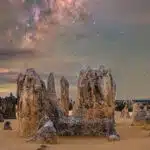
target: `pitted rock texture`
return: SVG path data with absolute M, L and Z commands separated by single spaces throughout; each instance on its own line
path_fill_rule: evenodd
M 48 121 L 44 121 L 46 122 L 41 126 L 33 137 L 27 140 L 27 142 L 34 141 L 36 141 L 42 143 L 56 144 L 58 143 L 58 139 L 57 135 L 56 130 L 52 121 L 50 120 L 46 120 Z
M 17 94 L 17 99 L 20 99 L 21 92 L 23 88 L 24 74 L 20 73 L 18 76 L 17 81 L 17 91 L 16 96 Z
M 80 71 L 77 88 L 78 90 L 78 97 L 76 101 L 73 109 L 73 113 L 75 116 L 79 116 L 81 115 L 87 118 L 90 113 L 90 112 L 88 111 L 95 112 L 91 114 L 92 119 L 93 118 L 103 118 L 107 117 L 112 118 L 114 117 L 115 100 L 116 92 L 116 86 L 114 81 L 112 77 L 111 71 L 103 66 L 99 66 L 101 67 L 98 69 L 91 69 L 89 66 L 87 69 L 83 70 Z
M 1 117 L 2 115 L 4 119 L 15 119 L 16 117 L 16 109 L 15 109 L 17 102 L 17 98 L 15 96 L 14 97 L 12 93 L 10 93 L 10 96 L 7 96 L 3 98 L 0 97 L 0 109 Z
M 21 81 L 22 85 L 22 89 L 20 93 L 20 96 L 18 108 L 18 112 L 19 132 L 21 136 L 33 136 L 33 139 L 38 140 L 49 142 L 53 140 L 58 135 L 97 135 L 101 136 L 102 135 L 106 136 L 113 135 L 117 134 L 114 125 L 114 102 L 116 89 L 115 84 L 111 76 L 111 72 L 103 67 L 100 67 L 100 69 L 92 69 L 88 68 L 87 70 L 81 71 L 78 84 L 78 98 L 75 104 L 74 110 L 75 115 L 68 117 L 69 107 L 69 83 L 63 76 L 60 81 L 61 87 L 61 99 L 60 97 L 61 105 L 61 109 L 54 100 L 54 99 L 49 96 L 48 91 L 51 93 L 55 91 L 53 76 L 50 75 L 50 77 L 47 90 L 44 83 L 33 69 L 29 69 L 28 68 Z
M 115 122 L 114 117 L 116 86 L 111 74 L 110 70 L 106 69 L 103 65 L 98 69 L 90 69 L 89 66 L 86 70 L 82 70 L 80 73 L 78 83 L 78 98 L 75 102 L 75 104 L 73 110 L 73 116 L 67 117 L 62 117 L 59 121 L 59 132 L 57 132 L 61 135 L 80 135 L 101 136 L 105 136 L 109 137 L 111 135 L 117 135 L 117 133 L 115 129 Z
M 86 120 L 80 117 L 75 117 L 71 116 L 73 117 L 64 117 L 59 120 L 59 127 L 58 134 L 62 136 L 74 136 L 78 135 L 83 136 L 108 136 L 114 134 L 114 135 L 117 134 L 115 129 L 114 126 L 113 119 L 107 119 L 107 118 L 91 120 Z
M 55 85 L 55 81 L 54 74 L 52 73 L 50 73 L 48 77 L 47 83 L 47 87 L 46 100 L 47 98 L 46 103 L 46 105 L 45 110 L 46 108 L 47 115 L 52 121 L 57 122 L 57 121 L 59 118 L 59 109 L 57 97 L 56 92 Z
M 54 74 L 52 73 L 50 73 L 48 77 L 47 84 L 47 95 L 51 100 L 56 101 L 57 101 L 57 98 L 55 86 L 55 81 Z
M 19 132 L 20 136 L 29 136 L 35 133 L 39 122 L 46 112 L 45 108 L 46 102 L 45 96 L 46 94 L 46 88 L 44 82 L 40 79 L 39 75 L 35 72 L 35 70 L 31 68 L 32 69 L 27 69 L 26 72 L 23 77 L 23 80 L 19 80 L 21 81 L 22 87 L 22 89 L 19 95 L 20 95 L 20 97 L 18 107 L 18 114 Z M 20 83 L 20 82 L 18 82 L 18 87 Z
M 61 100 L 60 98 L 61 103 L 60 101 L 61 104 L 60 104 L 65 114 L 68 115 L 69 113 L 69 102 L 70 104 L 69 99 L 69 83 L 65 77 L 62 77 L 60 81 L 61 91 Z
M 140 103 L 134 103 L 133 106 L 132 121 L 132 125 L 137 125 L 150 124 L 150 109 L 149 105 L 146 104 L 144 107 L 144 104 Z

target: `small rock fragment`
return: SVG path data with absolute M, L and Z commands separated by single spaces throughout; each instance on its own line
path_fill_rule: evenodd
M 11 123 L 12 122 L 6 121 L 4 124 L 4 130 L 12 130 Z

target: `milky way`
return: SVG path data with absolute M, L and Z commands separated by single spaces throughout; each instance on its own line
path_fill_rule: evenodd
M 58 24 L 64 26 L 74 24 L 79 22 L 83 22 L 88 19 L 89 14 L 88 7 L 88 0 L 22 0 L 21 2 L 16 0 L 11 0 L 11 4 L 18 9 L 18 13 L 19 12 L 17 16 L 18 20 L 16 26 L 14 34 L 16 34 L 17 31 L 19 33 L 17 34 L 22 34 L 22 42 L 20 43 L 23 43 L 21 47 L 25 48 L 26 47 L 34 47 L 32 42 L 37 42 L 38 39 L 42 40 L 44 35 L 40 33 L 39 35 L 40 29 L 41 30 L 46 27 L 50 29 L 52 25 Z M 12 33 L 8 35 L 12 37 L 13 38 L 15 37 L 14 36 L 11 31 L 8 32 Z M 29 46 L 26 45 L 31 45 Z

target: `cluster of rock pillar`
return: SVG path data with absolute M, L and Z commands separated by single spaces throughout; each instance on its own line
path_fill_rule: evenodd
M 31 68 L 26 70 L 25 74 L 19 74 L 17 81 L 17 95 L 18 99 L 17 112 L 17 117 L 19 125 L 19 128 L 18 126 L 20 136 L 28 136 L 32 135 L 37 131 L 39 124 L 40 120 L 45 116 L 49 116 L 50 118 L 54 115 L 56 110 L 55 110 L 58 106 L 56 93 L 55 86 L 55 82 L 54 75 L 55 74 L 51 73 L 50 74 L 47 81 L 47 87 L 46 89 L 45 83 L 41 80 L 40 76 L 36 73 L 34 69 Z M 61 83 L 61 102 L 63 107 L 62 107 L 67 114 L 68 110 L 69 104 L 68 105 L 69 99 L 69 84 L 67 80 L 63 77 L 62 76 Z M 55 115 L 54 118 L 56 117 Z
M 63 125 L 59 121 L 63 119 L 66 119 L 70 121 L 68 116 L 69 110 L 69 83 L 65 77 L 62 77 L 60 81 L 61 97 L 60 99 L 61 105 L 57 104 L 57 99 L 55 87 L 55 81 L 53 73 L 50 73 L 47 82 L 47 89 L 45 84 L 40 77 L 35 71 L 34 69 L 27 69 L 25 73 L 18 76 L 17 85 L 17 94 L 18 98 L 17 113 L 17 117 L 19 125 L 18 129 L 20 136 L 26 136 L 24 137 L 30 136 L 35 134 L 43 124 L 41 124 L 41 120 L 45 120 L 43 118 L 51 120 L 56 130 L 55 132 L 61 132 L 59 127 Z M 88 68 L 85 70 L 81 70 L 78 81 L 77 88 L 78 97 L 75 102 L 73 109 L 73 115 L 74 119 L 78 118 L 82 118 L 82 120 L 109 119 L 114 119 L 114 103 L 116 91 L 116 86 L 111 74 L 111 71 L 103 66 L 98 69 L 92 69 Z M 64 121 L 65 126 L 67 126 L 67 130 L 69 129 L 68 122 L 67 123 Z M 80 122 L 80 131 L 84 129 L 81 128 L 81 119 Z M 49 121 L 49 126 L 53 126 L 52 125 Z M 87 130 L 91 130 L 87 126 Z M 51 130 L 55 130 L 51 128 Z

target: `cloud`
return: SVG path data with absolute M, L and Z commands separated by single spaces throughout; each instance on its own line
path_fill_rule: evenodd
M 16 80 L 18 76 L 19 72 L 9 71 L 9 69 L 3 69 L 5 68 L 1 69 L 0 70 L 0 83 L 1 85 L 10 84 L 16 84 Z M 60 84 L 60 80 L 63 75 L 69 82 L 70 86 L 75 85 L 76 85 L 77 81 L 77 76 L 75 75 L 70 74 L 70 75 L 66 73 L 67 74 L 55 73 L 54 72 L 55 81 L 57 86 L 61 85 Z M 50 72 L 40 73 L 36 70 L 35 70 L 40 76 L 42 80 L 44 80 L 46 83 L 47 85 L 47 80 Z
M 5 72 L 3 68 L 3 72 L 0 72 L 0 83 L 1 85 L 8 84 L 8 83 L 11 84 L 15 84 L 16 83 L 17 75 L 18 77 L 18 72 L 13 72 L 11 71 Z M 6 68 L 5 70 L 7 70 Z
M 0 73 L 8 73 L 10 71 L 6 68 L 0 68 Z
M 16 92 L 16 80 L 19 73 L 20 72 L 9 71 L 11 70 L 7 69 L 2 68 L 1 70 L 0 68 L 0 96 L 5 96 L 9 94 L 11 91 L 14 95 Z M 58 73 L 54 73 L 56 88 L 57 96 L 60 97 L 60 80 L 62 76 L 66 76 L 64 77 L 69 81 L 70 89 L 70 97 L 74 98 L 76 97 L 77 81 L 77 76 L 73 75 L 65 74 Z M 36 69 L 36 72 L 40 75 L 41 79 L 45 81 L 45 84 L 47 84 L 47 81 L 49 73 L 43 72 L 44 73 L 39 73 Z
M 0 60 L 7 60 L 18 59 L 31 58 L 35 56 L 36 55 L 35 50 L 31 49 L 10 49 L 6 48 L 8 49 L 0 48 Z

